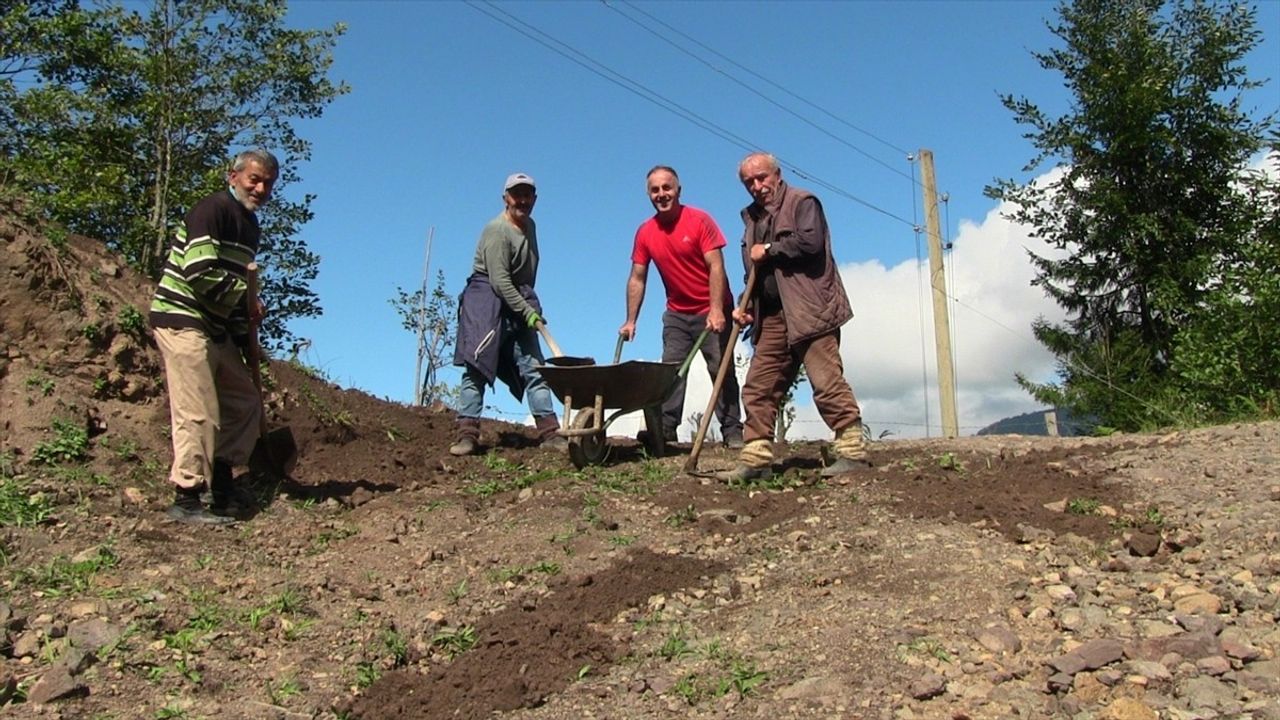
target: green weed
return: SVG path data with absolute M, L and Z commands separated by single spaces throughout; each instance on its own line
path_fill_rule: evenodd
M 35 462 L 51 465 L 61 463 L 78 462 L 87 458 L 88 442 L 88 432 L 84 427 L 61 419 L 53 419 L 51 428 L 55 435 L 52 440 L 38 444 L 33 451 L 32 457 Z
M 966 471 L 965 463 L 958 458 L 953 452 L 944 452 L 937 460 L 938 467 L 946 471 L 950 471 L 961 473 Z
M 447 597 L 449 604 L 456 605 L 468 595 L 468 580 L 465 578 L 456 585 L 448 590 Z
M 288 699 L 301 694 L 302 690 L 301 686 L 295 677 L 287 677 L 277 684 L 273 684 L 269 679 L 266 683 L 265 687 L 267 695 L 271 704 L 277 706 L 283 706 Z
M 369 687 L 380 678 L 381 674 L 375 663 L 368 661 L 361 661 L 356 664 L 356 674 L 355 683 L 357 688 L 364 689 Z
M 116 321 L 121 330 L 136 337 L 141 337 L 144 333 L 146 325 L 146 320 L 143 314 L 133 305 L 129 304 L 121 308 L 117 314 Z
M 61 556 L 54 558 L 48 565 L 28 569 L 20 574 L 26 584 L 34 586 L 50 597 L 59 597 L 69 594 L 84 593 L 90 586 L 94 575 L 102 570 L 114 567 L 120 560 L 109 547 L 103 546 L 98 548 L 93 556 L 81 561 L 76 562 Z
M 26 482 L 12 477 L 0 477 L 0 526 L 33 527 L 50 518 L 53 514 L 53 502 L 42 492 L 31 492 Z
M 440 649 L 451 659 L 473 647 L 477 641 L 475 626 L 462 625 L 455 628 L 439 630 L 433 637 L 431 641 L 432 646 Z
M 698 515 L 694 507 L 691 503 L 684 508 L 666 517 L 663 522 L 667 525 L 673 527 L 679 527 L 683 525 L 690 524 L 697 520 Z
M 1073 498 L 1066 503 L 1066 512 L 1078 515 L 1092 515 L 1096 513 L 1102 504 L 1099 500 L 1092 498 Z
M 37 389 L 43 396 L 47 397 L 52 395 L 56 387 L 55 380 L 46 376 L 36 374 L 26 377 L 25 384 L 28 389 Z

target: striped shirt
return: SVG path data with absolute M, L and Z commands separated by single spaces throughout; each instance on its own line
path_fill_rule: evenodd
M 153 328 L 190 328 L 202 331 L 216 341 L 222 341 L 229 335 L 238 342 L 248 335 L 248 318 L 245 306 L 246 266 L 253 261 L 259 246 L 260 230 L 256 215 L 245 209 L 227 189 L 204 198 L 186 215 L 183 227 L 179 229 L 165 263 L 163 274 L 150 307 L 150 323 Z

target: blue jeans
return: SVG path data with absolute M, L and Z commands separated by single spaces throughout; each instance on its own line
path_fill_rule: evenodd
M 536 331 L 511 319 L 504 318 L 504 345 L 499 351 L 502 364 L 510 363 L 516 367 L 525 384 L 524 390 L 530 411 L 535 418 L 554 415 L 553 393 L 536 368 L 545 362 Z M 460 384 L 459 406 L 458 417 L 476 419 L 481 417 L 484 403 L 485 383 L 482 375 L 466 366 Z

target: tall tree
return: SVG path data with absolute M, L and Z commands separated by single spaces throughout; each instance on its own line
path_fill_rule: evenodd
M 434 288 L 428 293 L 425 280 L 422 287 L 411 294 L 397 286 L 397 296 L 388 300 L 402 320 L 403 327 L 418 338 L 417 359 L 421 374 L 416 380 L 415 405 L 430 405 L 437 402 L 448 404 L 456 399 L 457 387 L 439 380 L 438 371 L 452 363 L 454 339 L 457 333 L 457 299 L 447 291 L 444 272 L 438 271 Z
M 32 201 L 48 216 L 75 232 L 101 238 L 151 275 L 158 273 L 168 242 L 186 210 L 202 196 L 224 186 L 228 155 L 241 148 L 265 146 L 283 161 L 274 201 L 263 212 L 264 299 L 275 309 L 264 331 L 275 346 L 292 337 L 283 323 L 290 318 L 319 315 L 320 307 L 310 287 L 320 260 L 297 235 L 310 216 L 311 195 L 289 198 L 288 189 L 300 180 L 296 166 L 310 157 L 310 144 L 294 131 L 294 119 L 319 117 L 328 104 L 349 89 L 328 79 L 333 47 L 346 28 L 340 23 L 327 30 L 298 30 L 284 27 L 285 0 L 156 0 L 145 15 L 113 2 L 86 8 L 75 2 L 63 3 L 41 36 L 23 42 L 14 54 L 36 81 L 27 90 L 0 97 L 15 122 L 6 136 L 13 150 L 0 158 L 0 172 L 18 186 L 35 190 Z M 28 15 L 49 4 L 29 3 Z
M 1263 150 L 1275 116 L 1253 118 L 1242 104 L 1245 92 L 1262 84 L 1248 76 L 1243 59 L 1260 39 L 1253 8 L 1198 0 L 1063 0 L 1051 30 L 1064 45 L 1033 55 L 1043 68 L 1059 73 L 1073 100 L 1067 113 L 1055 118 L 1024 97 L 1001 97 L 1039 153 L 1024 170 L 1031 171 L 1051 160 L 1062 172 L 1039 184 L 1000 180 L 986 190 L 990 196 L 1013 203 L 1012 217 L 1065 256 L 1033 256 L 1037 283 L 1069 314 L 1064 325 L 1038 321 L 1033 332 L 1059 358 L 1060 382 L 1044 384 L 1020 380 L 1040 401 L 1069 406 L 1115 427 L 1135 429 L 1203 419 L 1212 409 L 1185 403 L 1185 376 L 1178 369 L 1179 333 L 1202 319 L 1229 257 L 1248 264 L 1240 251 L 1258 222 L 1246 184 L 1262 181 L 1249 175 L 1248 162 Z

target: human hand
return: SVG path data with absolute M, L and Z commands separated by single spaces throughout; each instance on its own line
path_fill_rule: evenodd
M 527 319 L 528 327 L 535 330 L 539 324 L 546 324 L 546 321 L 536 312 L 530 312 L 530 313 Z
M 260 324 L 265 317 L 266 313 L 266 309 L 260 298 L 255 298 L 248 305 L 248 318 L 251 323 L 256 324 Z
M 724 329 L 726 320 L 723 309 L 718 308 L 714 308 L 707 314 L 706 325 L 706 329 L 712 332 L 719 333 Z
M 734 321 L 740 325 L 744 326 L 752 323 L 754 318 L 751 313 L 743 309 L 735 308 L 732 314 Z
M 628 321 L 622 325 L 619 330 L 619 335 L 623 336 L 628 341 L 634 340 L 636 331 L 635 324 L 636 323 Z
M 760 263 L 766 258 L 766 251 L 765 244 L 755 244 L 750 248 L 749 255 L 750 258 L 753 263 Z

